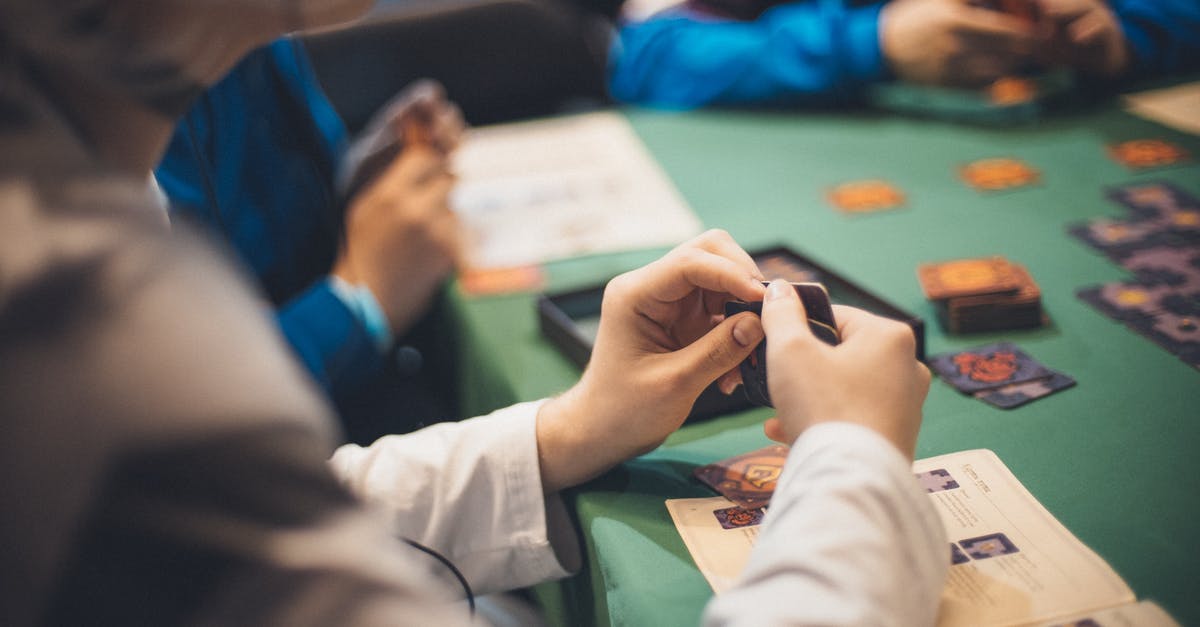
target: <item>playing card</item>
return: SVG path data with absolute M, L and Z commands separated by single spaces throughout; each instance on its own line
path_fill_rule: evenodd
M 1107 146 L 1107 153 L 1112 159 L 1130 169 L 1141 169 L 1171 165 L 1186 160 L 1189 154 L 1181 148 L 1162 139 L 1135 139 Z
M 960 352 L 945 354 L 931 358 L 929 365 L 932 370 L 960 391 L 968 394 L 1049 376 L 1051 371 L 1011 343 L 1002 342 Z
M 1109 198 L 1127 207 L 1136 214 L 1152 217 L 1182 211 L 1200 211 L 1200 200 L 1171 183 L 1163 181 L 1147 181 L 1111 188 L 1107 192 Z
M 1121 261 L 1121 265 L 1136 275 L 1138 283 L 1149 286 L 1167 286 L 1176 291 L 1183 292 L 1200 291 L 1200 247 L 1159 246 L 1132 252 Z
M 1062 373 L 1054 372 L 1049 377 L 1013 384 L 990 390 L 979 391 L 974 394 L 976 398 L 1003 409 L 1011 409 L 1076 385 L 1076 380 Z
M 1012 294 L 1017 292 L 1020 286 L 1020 278 L 1010 262 L 998 256 L 983 258 L 958 260 L 936 263 L 920 264 L 917 269 L 918 279 L 927 298 L 931 300 L 940 300 L 954 297 L 983 294 L 1006 293 Z
M 1164 231 L 1162 222 L 1156 218 L 1141 218 L 1130 220 L 1103 218 L 1068 227 L 1069 233 L 1114 260 L 1119 262 L 1127 256 L 1143 248 L 1163 245 L 1168 243 L 1168 235 Z
M 792 283 L 804 305 L 810 329 L 817 338 L 831 345 L 836 345 L 841 341 L 827 292 L 823 285 L 816 283 Z M 743 382 L 743 390 L 748 400 L 757 405 L 772 406 L 769 392 L 767 369 L 767 347 L 764 339 L 739 366 Z M 731 301 L 725 304 L 725 315 L 728 317 L 744 311 L 750 311 L 760 316 L 762 311 L 762 302 Z
M 1040 172 L 1021 160 L 1013 158 L 987 158 L 968 163 L 959 167 L 958 172 L 961 179 L 970 186 L 979 191 L 998 191 L 1018 188 L 1034 184 L 1040 181 Z
M 1126 321 L 1126 324 L 1139 333 L 1155 342 L 1168 351 L 1194 366 L 1200 363 L 1200 317 L 1185 315 L 1170 311 L 1163 311 L 1151 317 Z
M 844 213 L 866 213 L 896 208 L 904 205 L 906 199 L 904 193 L 898 188 L 884 180 L 874 179 L 845 182 L 828 190 L 826 194 L 826 200 Z
M 949 333 L 965 333 L 1039 327 L 1045 322 L 1041 304 L 1041 289 L 1023 265 L 1012 264 L 1012 269 L 1017 278 L 1019 286 L 1015 294 L 991 294 L 955 297 L 936 302 L 939 317 Z
M 1075 292 L 1078 298 L 1088 303 L 1108 316 L 1120 321 L 1141 320 L 1152 317 L 1161 311 L 1160 301 L 1171 293 L 1171 287 L 1146 285 L 1135 281 L 1128 281 L 1083 288 Z
M 765 513 L 763 508 L 746 509 L 741 507 L 732 507 L 715 510 L 712 512 L 723 529 L 730 529 L 741 528 L 759 525 L 762 521 Z
M 694 472 L 694 476 L 719 493 L 745 509 L 752 510 L 766 505 L 771 498 L 789 451 L 788 447 L 781 445 L 773 445 L 698 468 Z

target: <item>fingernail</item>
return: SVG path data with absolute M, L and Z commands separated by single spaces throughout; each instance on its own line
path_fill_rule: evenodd
M 782 279 L 776 279 L 771 281 L 767 289 L 765 300 L 773 300 L 787 296 L 794 291 L 791 285 Z
M 732 332 L 734 339 L 740 346 L 744 347 L 757 345 L 764 335 L 760 319 L 756 316 L 743 316 L 735 325 Z
M 733 393 L 738 384 L 734 379 L 723 378 L 718 381 L 719 390 L 727 396 Z

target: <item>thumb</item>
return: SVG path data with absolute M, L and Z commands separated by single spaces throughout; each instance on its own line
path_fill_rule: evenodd
M 766 335 L 774 345 L 788 345 L 794 348 L 820 344 L 819 340 L 813 335 L 807 324 L 807 316 L 803 303 L 793 287 L 785 281 L 777 279 L 769 283 L 762 309 L 762 322 Z
M 763 339 L 764 333 L 760 319 L 752 313 L 745 312 L 726 319 L 707 333 L 675 354 L 686 376 L 686 380 L 698 389 L 702 389 L 727 372 L 736 368 Z

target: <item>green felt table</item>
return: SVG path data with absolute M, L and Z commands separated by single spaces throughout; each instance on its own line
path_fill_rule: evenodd
M 1200 140 L 1127 115 L 1110 102 L 1014 127 L 979 127 L 875 113 L 625 112 L 630 122 L 706 225 L 726 229 L 748 250 L 786 244 L 927 320 L 927 350 L 934 354 L 1000 340 L 1013 341 L 1043 363 L 1076 377 L 1079 386 L 1012 411 L 998 410 L 935 380 L 929 395 L 917 449 L 918 458 L 973 448 L 991 448 L 1054 515 L 1125 577 L 1139 598 L 1155 599 L 1185 624 L 1200 624 L 1200 476 L 1193 453 L 1200 447 L 1200 372 L 1075 298 L 1076 288 L 1125 278 L 1127 272 L 1065 233 L 1067 224 L 1125 212 L 1103 195 L 1105 186 L 1162 178 L 1200 194 L 1200 165 L 1191 164 L 1135 173 L 1106 158 L 1105 145 L 1118 140 L 1155 137 L 1173 141 L 1200 156 Z M 767 444 L 759 426 L 769 411 L 752 410 L 685 427 L 658 450 L 628 463 L 570 495 L 587 548 L 587 564 L 580 576 L 537 589 L 552 618 L 561 624 L 696 625 L 711 591 L 689 556 L 662 503 L 667 498 L 710 495 L 689 475 L 693 467 Z M 580 372 L 538 333 L 533 295 L 471 299 L 455 294 L 451 309 L 457 326 L 462 409 L 470 415 L 565 390 Z M 1041 286 L 1050 324 L 1039 330 L 960 336 L 943 333 L 913 273 L 919 262 L 999 253 L 1027 266 Z M 884 177 L 908 193 L 906 208 L 869 215 L 845 216 L 825 204 L 823 191 L 840 181 Z M 954 169 L 963 162 L 993 156 L 1019 157 L 1043 172 L 1039 185 L 1005 193 L 980 193 L 959 182 Z M 661 250 L 598 256 L 549 264 L 551 290 L 589 286 L 660 256 Z

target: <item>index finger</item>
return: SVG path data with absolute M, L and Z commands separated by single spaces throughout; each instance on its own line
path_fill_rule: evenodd
M 761 300 L 764 290 L 761 282 L 740 264 L 726 257 L 696 248 L 680 249 L 645 267 L 644 289 L 648 290 L 652 298 L 661 302 L 674 302 L 699 289 L 728 294 L 735 298 L 751 301 Z

